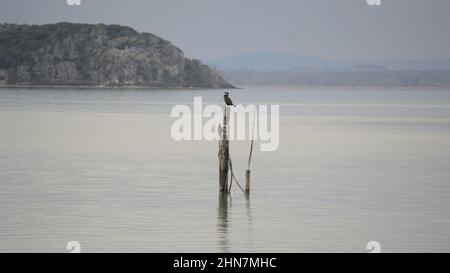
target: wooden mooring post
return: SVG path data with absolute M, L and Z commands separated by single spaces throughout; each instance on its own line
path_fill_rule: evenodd
M 251 163 L 253 151 L 254 141 L 255 135 L 256 115 L 256 110 L 254 110 L 253 115 L 252 131 L 251 142 L 249 157 L 248 162 L 248 167 L 245 173 L 245 193 L 248 197 L 250 194 L 250 181 L 251 173 L 250 169 L 251 167 Z
M 248 195 L 250 194 L 250 172 L 251 174 L 250 170 L 246 170 L 245 175 L 245 179 L 246 183 L 245 184 L 245 194 Z
M 225 105 L 222 129 L 222 134 L 221 139 L 219 143 L 219 189 L 220 193 L 228 193 L 228 183 L 229 161 L 229 141 L 228 137 L 229 121 L 229 106 Z
M 254 141 L 252 138 L 251 142 L 250 155 L 249 153 L 248 167 L 245 173 L 245 194 L 248 195 L 250 194 L 250 180 L 251 172 L 250 170 L 251 160 L 253 152 L 253 145 Z
M 231 181 L 234 179 L 242 191 L 248 196 L 250 195 L 251 165 L 253 150 L 254 143 L 255 125 L 256 119 L 254 115 L 253 120 L 253 128 L 251 143 L 250 152 L 248 162 L 248 167 L 245 173 L 245 189 L 243 189 L 234 176 L 231 160 L 229 152 L 229 129 L 230 109 L 228 105 L 225 105 L 224 112 L 222 129 L 221 136 L 219 143 L 219 192 L 222 194 L 228 194 L 230 191 L 228 180 L 229 171 L 231 168 Z

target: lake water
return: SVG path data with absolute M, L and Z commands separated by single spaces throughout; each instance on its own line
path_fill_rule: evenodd
M 222 104 L 222 91 L 90 90 L 0 89 L 0 252 L 64 252 L 68 241 L 79 241 L 83 252 L 365 252 L 368 241 L 379 241 L 384 252 L 449 252 L 450 245 L 450 91 L 426 90 L 300 90 L 281 88 L 247 88 L 230 92 L 236 103 L 280 104 L 280 148 L 274 152 L 261 152 L 257 148 L 253 156 L 251 198 L 247 199 L 235 186 L 230 199 L 219 198 L 217 142 L 190 141 L 176 142 L 171 139 L 170 130 L 173 120 L 169 112 L 175 104 L 192 104 L 194 96 L 202 96 L 205 103 Z M 233 165 L 238 179 L 243 180 L 249 148 L 249 141 L 231 142 Z

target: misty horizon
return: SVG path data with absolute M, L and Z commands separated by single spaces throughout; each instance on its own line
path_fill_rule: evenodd
M 345 69 L 357 66 L 379 66 L 379 68 L 404 70 L 408 65 L 414 68 L 414 66 L 429 66 L 426 70 L 450 70 L 450 58 L 441 59 L 411 58 L 399 58 L 385 59 L 377 61 L 370 60 L 350 61 L 340 61 L 330 58 L 323 58 L 319 56 L 315 56 L 300 54 L 294 54 L 275 52 L 246 52 L 238 54 L 226 56 L 210 60 L 203 60 L 210 64 L 216 66 L 221 69 L 229 69 L 233 70 L 238 69 L 273 70 L 287 70 L 303 68 L 322 68 Z M 272 58 L 272 64 L 269 63 Z M 248 62 L 254 62 L 249 65 Z

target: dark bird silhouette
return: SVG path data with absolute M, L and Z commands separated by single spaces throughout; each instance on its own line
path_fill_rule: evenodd
M 232 101 L 230 97 L 229 96 L 229 92 L 225 92 L 224 99 L 226 105 L 231 106 L 235 106 Z

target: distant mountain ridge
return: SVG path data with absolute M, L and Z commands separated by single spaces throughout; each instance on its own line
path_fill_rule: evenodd
M 449 90 L 450 86 L 450 71 L 397 71 L 377 70 L 365 71 L 361 70 L 349 71 L 268 71 L 246 70 L 225 70 L 224 75 L 227 80 L 239 86 L 289 86 L 304 87 L 308 88 L 313 87 L 319 87 L 334 88 L 338 87 L 353 88 L 363 87 L 374 88 L 436 88 Z
M 450 59 L 433 59 L 415 60 L 397 59 L 395 60 L 391 60 L 385 61 L 380 64 L 393 70 L 398 70 L 409 71 L 413 70 L 418 71 L 450 71 Z
M 262 71 L 286 71 L 290 70 L 307 71 L 375 71 L 391 70 L 414 71 L 450 71 L 450 59 L 436 60 L 405 60 L 401 59 L 395 60 L 389 60 L 381 62 L 342 62 L 321 58 L 290 54 L 285 54 L 265 52 L 259 52 L 255 53 L 246 53 L 217 59 L 208 62 L 221 70 L 244 70 L 248 69 Z
M 419 61 L 405 60 L 396 60 L 374 63 L 351 63 L 337 62 L 319 58 L 271 53 L 250 53 L 217 60 L 210 63 L 223 71 L 225 79 L 239 86 L 293 86 L 310 88 L 311 87 L 343 87 L 398 88 L 441 88 L 448 89 L 450 85 L 450 61 L 444 60 L 423 60 Z
M 233 86 L 225 81 L 220 74 L 198 60 L 185 58 L 183 51 L 162 38 L 149 33 L 139 33 L 131 28 L 119 25 L 58 23 L 59 24 L 36 25 L 0 24 L 0 85 L 95 86 L 141 87 L 170 88 L 233 88 Z
M 251 69 L 264 71 L 279 70 L 301 69 L 314 68 L 339 68 L 344 66 L 344 64 L 337 62 L 325 59 L 298 55 L 263 52 L 259 52 L 255 53 L 246 53 L 222 58 L 208 62 L 211 64 L 221 69 L 231 70 L 242 69 Z

